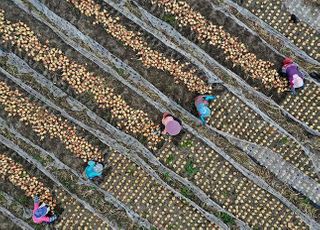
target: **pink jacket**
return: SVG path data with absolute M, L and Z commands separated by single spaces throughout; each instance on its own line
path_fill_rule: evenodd
M 33 215 L 32 218 L 34 222 L 35 223 L 39 224 L 43 222 L 49 223 L 50 221 L 50 217 L 46 216 L 40 217 L 41 218 L 36 218 L 34 214 L 39 207 L 39 201 L 38 203 L 34 203 Z

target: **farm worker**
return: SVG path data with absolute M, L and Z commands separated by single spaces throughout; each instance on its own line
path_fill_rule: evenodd
M 50 216 L 50 217 L 47 215 L 50 210 L 50 208 L 47 204 L 43 203 L 40 206 L 40 200 L 38 196 L 35 196 L 34 199 L 34 206 L 32 220 L 33 218 L 34 223 L 39 224 L 43 223 L 43 222 L 47 223 L 51 223 L 57 219 L 57 215 Z
M 163 128 L 162 134 L 167 134 L 167 132 L 170 136 L 174 136 L 179 134 L 182 129 L 182 124 L 180 120 L 170 114 L 171 113 L 166 112 L 163 114 L 162 123 L 162 130 Z
M 211 111 L 209 107 L 208 108 L 209 101 L 213 100 L 217 97 L 210 95 L 200 95 L 195 98 L 195 106 L 199 115 L 200 120 L 201 120 L 203 125 L 207 124 L 206 123 L 206 118 L 210 117 L 211 113 Z
M 290 58 L 286 57 L 283 62 L 282 71 L 286 75 L 288 79 L 290 84 L 291 94 L 294 95 L 296 94 L 295 89 L 300 88 L 304 86 L 304 77 L 302 73 L 300 72 L 297 64 L 293 62 L 294 61 Z
M 102 176 L 103 166 L 101 163 L 97 163 L 91 160 L 88 163 L 88 165 L 85 169 L 85 174 L 88 179 L 93 179 L 95 177 L 100 177 Z

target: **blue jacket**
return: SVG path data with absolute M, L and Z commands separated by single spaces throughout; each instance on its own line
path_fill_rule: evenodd
M 89 165 L 85 168 L 85 172 L 86 176 L 90 179 L 93 179 L 94 177 L 101 176 L 102 174 L 102 172 L 98 173 L 100 172 L 97 172 L 94 170 L 95 164 L 93 161 L 89 161 L 88 164 Z

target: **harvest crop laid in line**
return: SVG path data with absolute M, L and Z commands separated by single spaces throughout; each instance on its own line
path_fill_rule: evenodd
M 292 16 L 289 8 L 282 12 L 279 8 L 285 1 L 254 1 L 232 3 L 226 1 L 208 0 L 137 0 L 120 2 L 113 0 L 32 0 L 28 2 L 17 0 L 5 0 L 0 2 L 0 215 L 7 229 L 25 228 L 72 229 L 177 229 L 185 230 L 208 229 L 320 229 L 319 138 L 319 102 L 320 96 L 318 54 L 318 33 L 306 22 L 296 19 L 303 13 Z M 294 47 L 284 39 L 279 49 L 279 40 L 265 39 L 270 32 L 263 24 L 253 24 L 244 15 L 241 7 L 245 7 L 285 35 L 299 47 Z M 317 5 L 311 0 L 306 0 L 304 4 L 311 8 Z M 310 57 L 303 59 L 297 49 L 305 51 Z

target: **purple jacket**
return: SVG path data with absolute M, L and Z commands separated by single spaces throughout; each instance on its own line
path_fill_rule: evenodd
M 293 75 L 297 74 L 299 77 L 304 78 L 303 74 L 299 71 L 298 66 L 296 63 L 293 63 L 286 65 L 282 67 L 282 72 L 285 73 L 288 78 L 288 79 L 290 83 L 290 87 L 293 87 Z

